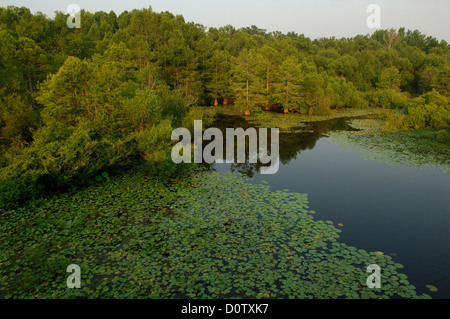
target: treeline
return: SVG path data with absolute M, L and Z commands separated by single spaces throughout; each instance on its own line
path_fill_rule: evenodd
M 208 29 L 167 12 L 155 13 L 151 9 L 135 10 L 117 15 L 113 12 L 82 12 L 80 29 L 69 29 L 66 24 L 68 15 L 60 12 L 51 20 L 41 13 L 33 14 L 27 8 L 9 7 L 0 9 L 0 180 L 1 202 L 18 202 L 44 190 L 64 188 L 76 181 L 84 181 L 101 171 L 144 158 L 152 163 L 164 163 L 164 170 L 175 171 L 166 160 L 170 133 L 174 127 L 191 125 L 193 120 L 210 116 L 198 107 L 234 104 L 244 110 L 285 109 L 306 114 L 322 114 L 333 108 L 352 107 L 403 107 L 414 97 L 412 106 L 426 111 L 415 113 L 419 124 L 448 126 L 449 106 L 450 51 L 448 43 L 423 34 L 416 30 L 380 30 L 371 35 L 340 39 L 328 38 L 313 40 L 295 33 L 267 32 L 254 26 L 240 29 L 229 26 Z M 430 120 L 428 113 L 436 107 L 441 111 L 443 120 Z

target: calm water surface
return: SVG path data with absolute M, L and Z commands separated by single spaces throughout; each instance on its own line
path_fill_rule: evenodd
M 392 255 L 395 261 L 404 265 L 403 272 L 408 275 L 410 282 L 415 285 L 419 293 L 426 293 L 435 298 L 450 298 L 450 175 L 437 168 L 427 167 L 411 167 L 399 165 L 390 165 L 370 160 L 365 160 L 356 149 L 342 147 L 325 134 L 330 131 L 351 129 L 348 124 L 348 119 L 337 119 L 329 121 L 310 123 L 308 132 L 296 133 L 280 133 L 280 167 L 278 173 L 271 175 L 260 175 L 257 165 L 214 164 L 212 168 L 218 171 L 231 171 L 243 173 L 253 178 L 253 182 L 267 181 L 273 191 L 287 189 L 293 192 L 309 194 L 310 208 L 316 211 L 315 219 L 326 220 L 344 224 L 339 241 L 369 251 L 380 251 Z M 216 122 L 216 127 L 249 127 L 245 119 L 236 117 L 223 117 Z M 439 292 L 431 292 L 424 286 L 430 284 L 439 288 Z

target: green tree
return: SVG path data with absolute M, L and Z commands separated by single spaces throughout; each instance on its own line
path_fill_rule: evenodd
M 439 129 L 448 128 L 450 125 L 450 99 L 440 94 L 435 90 L 434 90 L 422 95 L 411 102 L 408 109 L 408 118 L 407 120 L 410 126 L 417 129 L 428 127 Z
M 275 84 L 280 80 L 279 75 L 277 71 L 280 61 L 280 57 L 278 51 L 269 45 L 265 45 L 258 50 L 258 54 L 260 55 L 259 59 L 262 60 L 262 67 L 264 67 L 265 81 L 265 85 L 266 89 L 264 94 L 265 96 L 265 106 L 268 107 L 272 106 L 276 99 L 275 94 Z
M 331 96 L 330 106 L 334 108 L 356 107 L 358 108 L 364 106 L 364 101 L 359 91 L 358 92 L 351 82 L 346 82 L 345 78 L 331 77 L 327 81 L 327 87 L 328 91 Z
M 214 106 L 218 106 L 218 100 L 222 98 L 226 105 L 229 98 L 231 94 L 230 87 L 230 83 L 231 79 L 230 74 L 231 62 L 231 56 L 225 51 L 215 50 L 211 58 L 207 62 L 207 68 L 208 72 L 207 81 L 207 88 L 209 92 L 210 97 L 214 100 Z
M 305 111 L 304 106 L 304 101 L 301 90 L 302 90 L 303 78 L 302 71 L 300 65 L 295 58 L 289 57 L 283 61 L 279 68 L 279 81 L 276 87 L 276 100 L 283 108 L 291 110 L 300 110 Z
M 246 111 L 250 111 L 255 108 L 256 105 L 262 105 L 264 102 L 264 84 L 257 72 L 261 69 L 256 52 L 253 50 L 244 49 L 238 57 L 234 59 L 232 64 L 233 84 L 233 90 L 235 98 L 235 104 L 239 107 L 245 109 Z
M 301 94 L 303 101 L 303 105 L 300 112 L 304 113 L 308 112 L 310 114 L 314 113 L 314 109 L 318 109 L 321 113 L 323 108 L 326 108 L 326 103 L 324 106 L 324 102 L 326 102 L 326 97 L 324 87 L 325 83 L 323 77 L 319 74 L 315 72 L 311 72 L 304 75 L 301 84 Z
M 401 81 L 401 77 L 398 70 L 394 67 L 391 67 L 386 69 L 381 73 L 380 78 L 378 85 L 379 88 L 382 89 L 398 90 L 400 87 Z

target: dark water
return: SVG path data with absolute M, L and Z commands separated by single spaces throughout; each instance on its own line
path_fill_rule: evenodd
M 296 133 L 280 133 L 280 167 L 278 173 L 271 175 L 260 175 L 258 164 L 215 164 L 211 167 L 218 171 L 230 171 L 240 172 L 254 178 L 254 182 L 267 181 L 273 190 L 289 189 L 290 191 L 309 194 L 310 209 L 317 211 L 314 219 L 329 220 L 344 224 L 339 241 L 369 251 L 381 251 L 392 256 L 395 261 L 405 266 L 402 270 L 417 289 L 419 294 L 426 293 L 435 298 L 450 298 L 450 175 L 437 168 L 427 167 L 411 167 L 399 165 L 390 165 L 362 158 L 355 149 L 345 148 L 333 142 L 332 138 L 325 136 L 328 131 L 350 129 L 347 118 L 327 121 L 310 123 L 308 132 Z M 233 127 L 250 127 L 244 118 L 233 117 L 222 117 L 215 125 L 220 128 Z M 430 292 L 425 285 L 435 285 L 439 292 Z

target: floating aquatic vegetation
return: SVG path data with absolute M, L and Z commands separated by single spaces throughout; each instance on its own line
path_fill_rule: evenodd
M 261 127 L 276 127 L 281 129 L 285 131 L 289 131 L 293 130 L 297 131 L 301 131 L 300 129 L 306 126 L 305 119 L 298 114 L 286 114 L 270 112 L 260 112 L 255 114 L 249 118 L 249 123 Z
M 260 127 L 276 127 L 287 133 L 300 133 L 306 130 L 309 131 L 307 128 L 307 123 L 348 117 L 357 117 L 375 115 L 381 111 L 373 108 L 369 109 L 354 109 L 350 108 L 346 109 L 333 110 L 327 115 L 314 115 L 310 116 L 297 113 L 289 113 L 287 114 L 270 111 L 272 112 L 253 112 L 251 116 L 246 119 L 250 125 Z M 220 114 L 232 116 L 242 116 L 241 110 L 229 106 L 227 107 L 216 107 L 215 111 Z
M 439 291 L 438 288 L 432 285 L 426 285 L 426 288 L 428 288 L 430 292 L 435 292 Z
M 390 257 L 348 246 L 338 241 L 340 230 L 330 221 L 315 220 L 308 206 L 308 195 L 287 191 L 273 191 L 265 184 L 252 184 L 242 175 L 230 173 L 203 172 L 171 180 L 160 180 L 139 173 L 111 179 L 109 183 L 97 184 L 78 192 L 50 198 L 39 206 L 31 206 L 0 213 L 0 298 L 210 298 L 388 298 L 394 296 L 408 298 L 429 297 L 425 295 L 418 296 L 406 276 L 398 271 L 403 267 Z M 378 264 L 382 270 L 382 289 L 369 289 L 366 285 L 368 274 L 366 270 L 369 264 Z M 66 267 L 74 263 L 81 267 L 81 289 L 68 290 Z
M 373 119 L 355 119 L 350 121 L 350 125 L 355 128 L 359 129 L 359 131 L 349 131 L 329 132 L 328 136 L 332 137 L 332 141 L 336 142 L 343 147 L 356 148 L 364 159 L 379 161 L 390 165 L 395 164 L 410 166 L 428 166 L 437 167 L 446 172 L 450 171 L 449 159 L 450 157 L 450 146 L 440 143 L 435 138 L 424 138 L 422 132 L 413 130 L 398 132 L 393 132 L 381 134 L 382 121 Z

